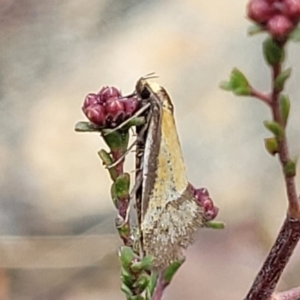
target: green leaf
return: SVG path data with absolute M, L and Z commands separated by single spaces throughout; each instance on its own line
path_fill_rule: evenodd
M 131 269 L 135 272 L 139 272 L 143 270 L 150 270 L 153 264 L 154 258 L 150 256 L 146 256 L 140 261 L 132 264 Z
M 278 144 L 276 138 L 272 137 L 273 138 L 266 138 L 264 139 L 265 145 L 265 147 L 269 154 L 271 154 L 273 157 L 277 152 L 278 154 Z
M 103 128 L 104 127 L 101 127 L 92 123 L 84 121 L 80 121 L 82 122 L 78 122 L 75 126 L 75 131 L 78 132 L 101 132 Z
M 261 33 L 265 30 L 264 29 L 262 26 L 254 24 L 254 25 L 249 26 L 247 32 L 250 36 L 257 35 L 255 34 Z
M 133 261 L 136 257 L 136 256 L 130 247 L 126 246 L 123 246 L 120 248 L 119 255 L 122 266 L 126 269 L 129 269 Z
M 289 38 L 291 40 L 295 42 L 300 42 L 300 29 L 299 27 L 295 29 L 290 33 Z
M 225 228 L 225 224 L 222 222 L 216 222 L 210 221 L 205 223 L 205 227 L 215 229 L 223 229 Z
M 118 209 L 118 199 L 117 195 L 116 190 L 115 182 L 114 182 L 111 187 L 111 197 L 116 208 Z
M 172 263 L 166 270 L 164 274 L 164 280 L 166 284 L 169 284 L 171 281 L 173 277 L 182 264 L 184 263 L 185 259 L 182 259 L 182 260 Z
M 104 165 L 107 166 L 111 165 L 113 162 L 112 158 L 108 152 L 107 152 L 103 149 L 101 149 L 98 153 L 99 156 L 103 162 Z M 116 180 L 117 176 L 117 172 L 115 167 L 113 167 L 108 169 L 110 174 L 111 179 L 114 181 Z
M 126 286 L 131 287 L 133 284 L 135 280 L 135 276 L 134 275 L 130 273 L 129 269 L 125 269 L 123 266 L 121 269 L 121 277 L 122 281 Z
M 251 95 L 252 89 L 247 79 L 243 73 L 236 68 L 234 68 L 231 73 L 230 77 L 229 82 L 225 82 L 221 83 L 220 87 L 225 90 L 231 91 L 236 95 L 244 96 L 248 96 Z
M 264 57 L 266 61 L 269 65 L 273 66 L 283 61 L 285 56 L 283 47 L 282 47 L 273 39 L 269 37 L 264 41 L 263 45 L 263 49 Z
M 102 131 L 102 136 L 105 141 L 111 150 L 120 150 L 123 152 L 125 152 L 127 148 L 128 144 L 129 136 L 128 129 L 127 131 L 117 130 L 108 134 L 106 134 L 107 130 L 105 129 L 103 130 Z
M 138 292 L 141 293 L 145 290 L 149 282 L 149 276 L 146 274 L 144 273 L 140 275 L 137 279 L 133 286 L 134 288 L 138 288 Z
M 125 285 L 127 284 L 122 283 L 121 287 L 121 291 L 128 297 L 131 297 L 133 294 L 131 290 L 128 286 Z
M 129 300 L 145 300 L 145 298 L 143 296 L 139 295 L 134 295 L 136 296 L 132 296 L 127 299 Z
M 282 94 L 280 97 L 280 103 L 281 117 L 282 115 L 284 125 L 286 126 L 288 119 L 290 111 L 290 100 L 288 96 Z
M 284 136 L 284 130 L 281 125 L 274 121 L 264 121 L 264 126 L 273 133 L 278 140 L 281 140 Z
M 286 80 L 290 77 L 292 69 L 290 68 L 289 68 L 279 74 L 275 80 L 274 85 L 275 88 L 277 92 L 283 91 Z
M 116 196 L 120 199 L 128 198 L 129 194 L 130 180 L 130 176 L 128 173 L 124 173 L 117 177 L 116 179 L 114 185 L 115 183 L 115 190 Z
M 147 289 L 147 295 L 149 299 L 151 299 L 157 283 L 158 275 L 156 273 L 152 272 L 151 273 L 151 274 Z
M 290 160 L 284 165 L 284 172 L 287 177 L 294 177 L 296 174 L 296 163 L 294 161 Z

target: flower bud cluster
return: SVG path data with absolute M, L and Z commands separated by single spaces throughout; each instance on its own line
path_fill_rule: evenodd
M 114 127 L 121 123 L 125 120 L 129 118 L 137 111 L 139 107 L 139 103 L 138 99 L 134 96 L 130 97 L 122 97 L 120 91 L 114 87 L 104 87 L 97 93 L 91 93 L 86 96 L 82 109 L 89 121 L 97 125 L 101 126 L 110 127 Z
M 201 188 L 197 189 L 193 188 L 194 197 L 199 204 L 204 210 L 204 217 L 206 221 L 210 221 L 214 219 L 217 216 L 219 208 L 218 210 L 218 208 L 214 206 L 213 202 L 209 195 L 208 190 L 204 188 Z
M 292 30 L 296 28 L 300 20 L 300 0 L 250 0 L 247 9 L 247 14 L 249 18 L 261 26 L 270 33 L 273 38 L 280 40 L 285 40 L 291 32 Z

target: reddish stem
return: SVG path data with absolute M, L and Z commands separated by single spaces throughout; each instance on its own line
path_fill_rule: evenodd
M 152 297 L 152 300 L 161 300 L 163 295 L 163 293 L 168 284 L 167 285 L 164 279 L 164 272 L 161 272 L 159 275 L 156 286 L 154 293 Z
M 253 88 L 252 88 L 251 92 L 251 96 L 252 96 L 260 100 L 265 103 L 269 106 L 271 105 L 271 99 L 270 95 L 267 95 L 262 93 L 258 91 Z
M 300 287 L 299 287 L 286 291 L 278 293 L 272 296 L 271 300 L 296 300 L 300 298 Z
M 287 142 L 285 131 L 285 125 L 282 118 L 279 100 L 280 92 L 275 87 L 275 80 L 281 72 L 281 62 L 272 67 L 272 74 L 273 86 L 271 96 L 271 101 L 270 105 L 274 121 L 281 125 L 284 130 L 284 135 L 281 139 L 277 138 L 279 159 L 282 166 L 285 180 L 289 206 L 287 217 L 273 246 L 270 252 L 256 278 L 245 300 L 265 300 L 270 298 L 284 269 L 290 258 L 300 238 L 300 208 L 294 180 L 294 176 L 289 176 L 285 173 L 284 168 L 286 164 L 290 159 Z

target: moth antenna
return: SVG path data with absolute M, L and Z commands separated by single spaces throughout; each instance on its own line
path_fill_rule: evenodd
M 131 117 L 123 122 L 123 123 L 116 127 L 112 129 L 107 129 L 102 131 L 102 135 L 105 136 L 116 131 L 120 129 L 130 121 L 134 118 L 139 116 L 150 107 L 150 105 L 152 104 L 148 103 L 141 108 Z
M 156 72 L 152 72 L 150 73 L 149 73 L 142 77 L 141 79 L 148 79 L 159 78 L 159 76 L 154 73 Z

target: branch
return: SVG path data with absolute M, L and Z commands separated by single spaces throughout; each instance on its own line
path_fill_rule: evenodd
M 296 300 L 300 298 L 300 287 L 296 287 L 296 288 L 286 291 L 278 293 L 273 294 L 270 300 Z
M 245 299 L 248 300 L 262 300 L 269 299 L 273 292 L 279 279 L 295 248 L 299 240 L 300 236 L 300 220 L 292 218 L 287 216 L 275 243 L 272 248 L 268 256 L 256 278 L 248 294 Z
M 257 276 L 245 300 L 265 300 L 270 298 L 284 269 L 288 262 L 300 238 L 300 208 L 299 199 L 298 199 L 294 180 L 295 174 L 287 172 L 286 168 L 291 159 L 290 159 L 285 129 L 286 123 L 283 118 L 279 99 L 281 91 L 276 88 L 275 82 L 281 72 L 281 61 L 272 66 L 272 71 L 273 87 L 271 95 L 271 101 L 270 105 L 274 122 L 275 122 L 281 126 L 283 130 L 283 136 L 275 136 L 278 144 L 278 152 L 279 160 L 282 166 L 288 199 L 289 206 L 287 216 L 276 240 L 269 254 Z

